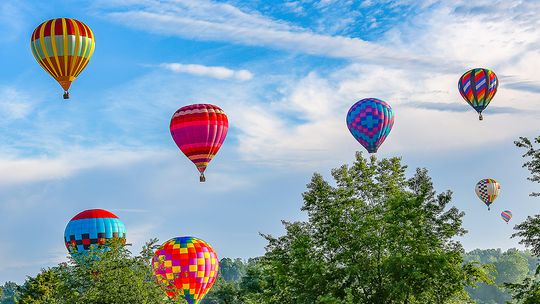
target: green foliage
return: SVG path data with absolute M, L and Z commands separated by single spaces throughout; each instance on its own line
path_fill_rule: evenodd
M 227 281 L 239 281 L 245 274 L 245 265 L 241 259 L 237 259 L 233 260 L 229 258 L 223 258 L 220 262 L 219 267 L 219 271 L 220 277 Z
M 519 243 L 524 245 L 529 248 L 531 248 L 532 253 L 536 256 L 540 256 L 540 215 L 536 215 L 532 216 L 528 216 L 525 221 L 515 226 L 514 228 L 517 232 L 512 235 L 512 237 L 519 237 L 520 239 Z
M 19 287 L 16 283 L 12 282 L 7 282 L 2 286 L 0 286 L 0 304 L 16 304 L 19 298 Z
M 478 304 L 504 303 L 510 300 L 511 296 L 504 286 L 507 283 L 516 283 L 520 282 L 535 271 L 536 265 L 530 251 L 523 252 L 516 249 L 510 249 L 504 253 L 499 249 L 485 249 L 487 250 L 476 249 L 464 255 L 464 260 L 470 262 L 475 261 L 482 264 L 488 264 L 493 266 L 492 273 L 495 278 L 495 285 L 489 285 L 480 282 L 476 287 L 468 287 L 467 291 L 472 299 Z
M 89 254 L 78 256 L 75 260 L 71 259 L 70 263 L 63 263 L 55 267 L 44 270 L 34 278 L 29 277 L 20 289 L 20 299 L 18 303 L 41 304 L 72 303 L 70 304 L 95 303 L 103 304 L 110 303 L 172 303 L 153 280 L 150 263 L 150 259 L 157 240 L 151 240 L 142 251 L 140 256 L 132 257 L 125 245 L 118 241 L 113 241 L 106 245 L 111 249 L 107 251 L 99 250 L 91 250 Z
M 504 285 L 511 290 L 515 300 L 519 303 L 529 304 L 536 303 L 540 303 L 540 265 L 534 275 L 525 279 L 520 283 L 511 283 Z M 540 214 L 533 216 L 529 216 L 524 222 L 517 225 L 514 228 L 517 232 L 512 235 L 512 237 L 520 237 L 520 243 L 531 249 L 532 253 L 536 256 L 540 256 Z M 518 147 L 526 149 L 526 153 L 522 156 L 527 159 L 523 166 L 529 170 L 531 175 L 528 179 L 534 182 L 540 183 L 540 149 L 535 147 L 529 139 L 521 136 L 515 143 Z M 540 135 L 534 139 L 534 144 L 540 144 Z M 532 192 L 530 196 L 540 196 L 539 192 Z
M 522 157 L 529 159 L 522 165 L 530 171 L 531 175 L 528 179 L 534 182 L 540 183 L 540 149 L 535 147 L 533 143 L 528 138 L 524 137 L 520 137 L 519 140 L 514 142 L 518 147 L 526 149 L 526 153 Z M 534 139 L 534 144 L 540 144 L 540 135 Z M 534 196 L 540 196 L 540 192 L 534 192 L 529 195 Z
M 406 179 L 405 168 L 399 158 L 366 161 L 358 152 L 355 163 L 351 167 L 345 166 L 332 171 L 335 186 L 324 180 L 321 175 L 315 173 L 305 193 L 303 210 L 307 212 L 309 219 L 305 222 L 284 223 L 286 233 L 283 237 L 264 236 L 268 241 L 267 251 L 260 261 L 261 272 L 259 285 L 263 288 L 258 303 L 389 303 L 463 303 L 468 299 L 464 287 L 475 284 L 479 281 L 490 282 L 488 270 L 476 263 L 463 263 L 461 245 L 452 239 L 465 233 L 461 226 L 463 213 L 448 205 L 451 200 L 451 191 L 436 194 L 426 169 L 418 169 L 412 178 Z

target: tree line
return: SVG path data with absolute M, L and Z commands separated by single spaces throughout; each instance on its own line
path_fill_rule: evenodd
M 235 303 L 334 304 L 422 304 L 505 303 L 540 303 L 540 285 L 537 258 L 540 254 L 540 215 L 531 216 L 516 226 L 514 236 L 531 251 L 476 250 L 466 253 L 455 237 L 468 233 L 462 226 L 463 213 L 452 205 L 452 191 L 436 192 L 427 170 L 418 168 L 412 176 L 406 176 L 406 167 L 398 157 L 385 159 L 365 158 L 358 152 L 353 163 L 332 170 L 332 181 L 325 180 L 321 174 L 314 174 L 303 195 L 303 210 L 308 216 L 307 220 L 294 222 L 282 221 L 286 231 L 283 236 L 262 235 L 267 241 L 266 252 L 263 256 L 246 261 L 227 259 L 221 260 L 220 275 L 213 288 L 201 304 Z M 175 301 L 166 298 L 153 279 L 150 260 L 158 240 L 150 240 L 139 255 L 132 255 L 121 242 L 108 243 L 110 250 L 93 252 L 87 259 L 67 262 L 43 270 L 34 277 L 28 277 L 22 286 L 7 282 L 0 291 L 3 303 L 184 303 L 180 298 Z M 540 144 L 540 136 L 532 141 L 521 137 L 515 144 L 525 150 L 525 167 L 531 172 L 531 182 L 540 182 L 540 151 L 534 144 Z

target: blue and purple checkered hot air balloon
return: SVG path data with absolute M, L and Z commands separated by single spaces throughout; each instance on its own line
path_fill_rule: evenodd
M 483 120 L 482 112 L 486 109 L 490 102 L 496 94 L 498 86 L 498 79 L 495 73 L 489 69 L 479 68 L 475 68 L 464 73 L 458 81 L 458 90 L 467 103 L 477 111 L 479 115 L 479 120 Z
M 106 210 L 100 209 L 92 209 L 81 212 L 71 219 L 66 227 L 64 237 L 66 247 L 71 254 L 78 253 L 86 253 L 92 245 L 99 246 L 104 245 L 107 240 L 115 238 L 125 240 L 126 236 L 126 229 L 124 223 L 114 214 Z
M 376 153 L 379 147 L 384 141 L 391 131 L 394 121 L 394 115 L 391 107 L 384 101 L 374 98 L 366 98 L 357 102 L 350 108 L 346 119 L 347 125 L 351 133 L 361 145 L 366 148 L 369 153 Z

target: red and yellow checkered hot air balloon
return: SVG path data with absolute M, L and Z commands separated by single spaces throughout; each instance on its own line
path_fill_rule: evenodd
M 198 304 L 208 292 L 216 280 L 218 273 L 219 261 L 217 255 L 211 246 L 202 240 L 194 237 L 187 236 L 174 238 L 166 242 L 157 249 L 152 261 L 153 271 L 159 285 L 163 287 L 167 295 L 172 298 L 184 297 L 188 304 Z
M 64 100 L 69 98 L 69 89 L 71 84 L 87 65 L 95 47 L 95 40 L 92 30 L 86 25 L 80 21 L 69 18 L 56 18 L 44 22 L 37 27 L 34 31 L 31 38 L 31 49 L 34 56 L 40 65 L 61 85 L 64 90 Z

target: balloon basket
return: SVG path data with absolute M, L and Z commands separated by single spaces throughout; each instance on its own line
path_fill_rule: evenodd
M 206 181 L 206 179 L 203 173 L 202 175 L 201 173 L 200 177 L 200 181 L 201 183 Z
M 64 91 L 63 98 L 64 99 L 69 99 L 70 98 L 69 94 L 70 93 L 66 91 L 65 93 Z

